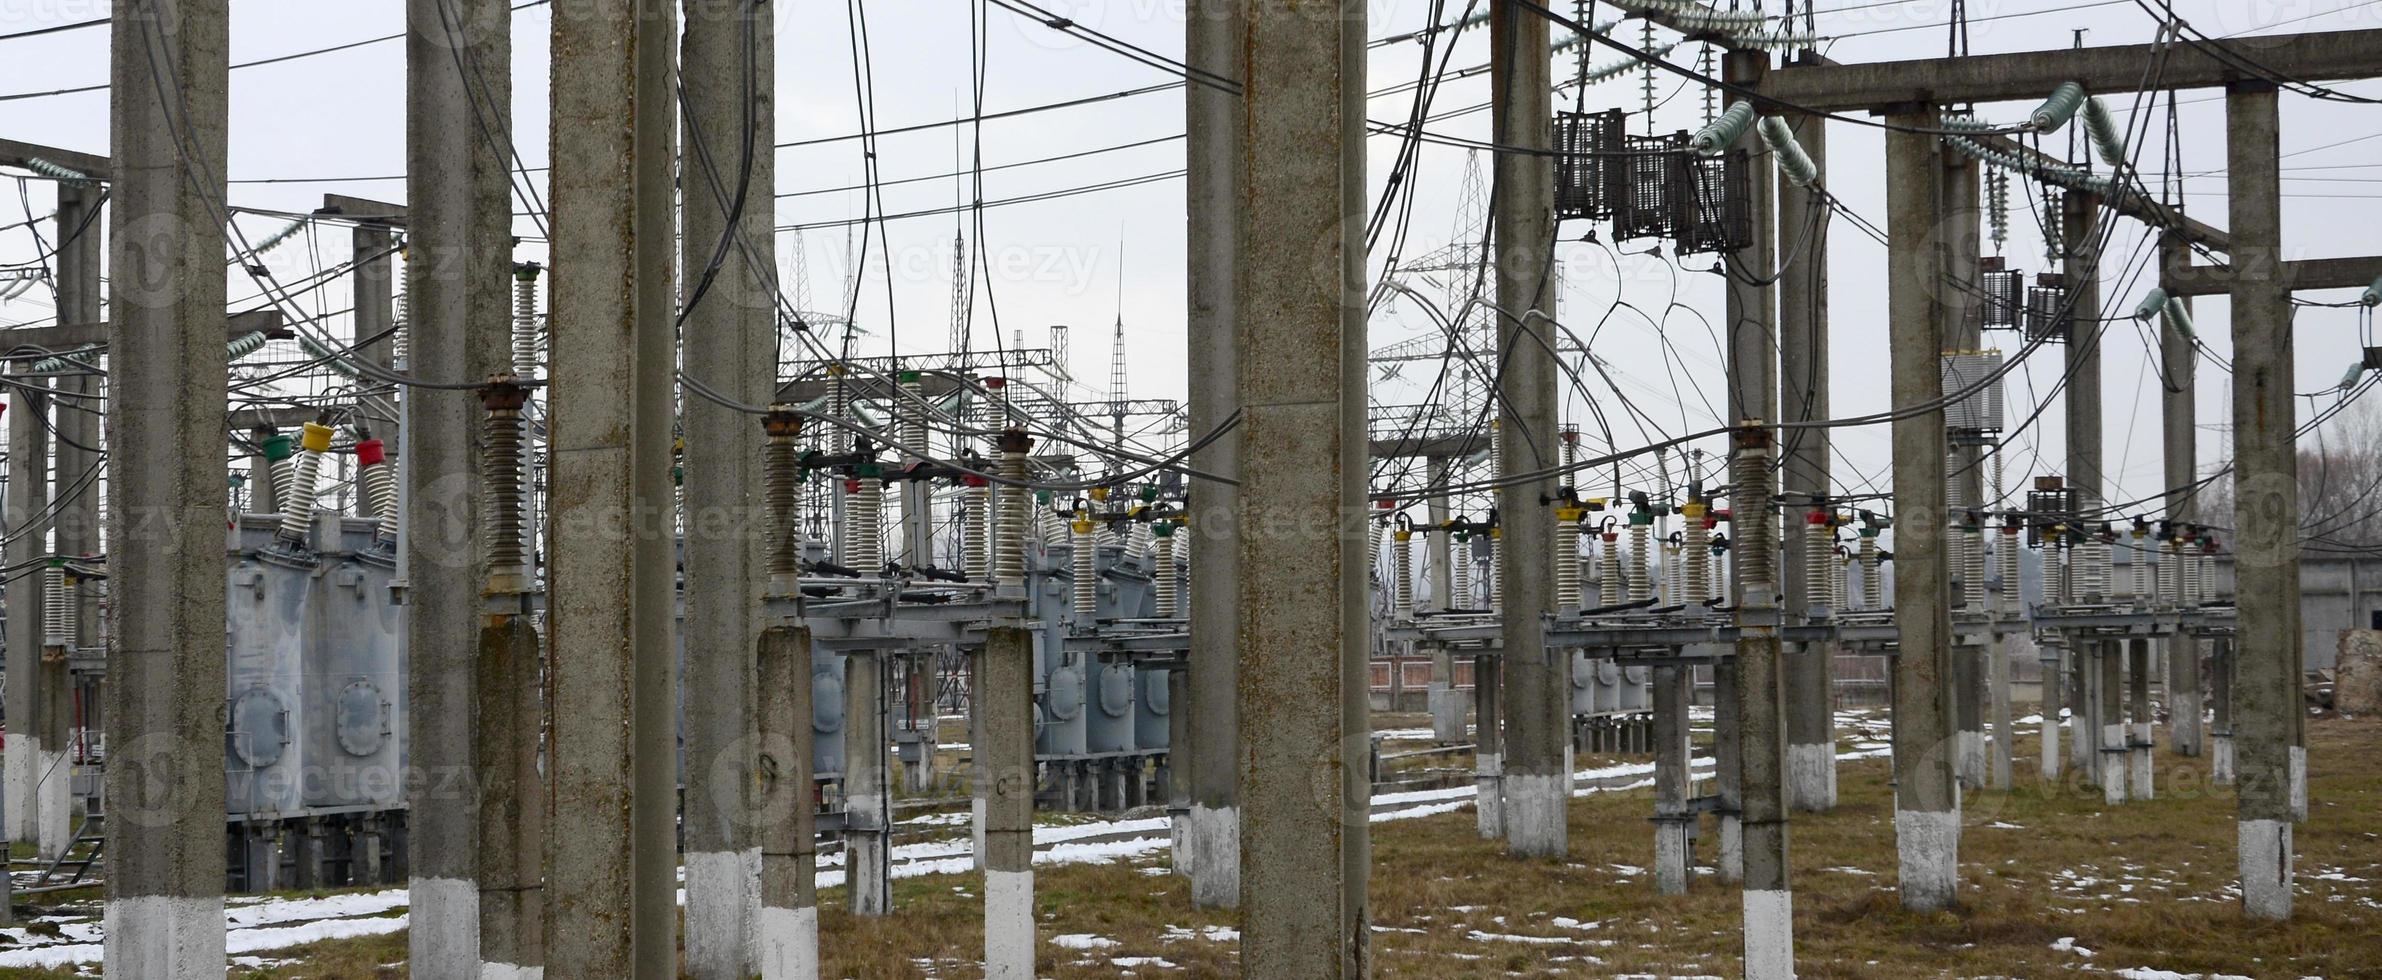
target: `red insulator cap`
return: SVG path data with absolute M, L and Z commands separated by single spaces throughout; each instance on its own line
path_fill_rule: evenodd
M 355 453 L 360 466 L 378 465 L 384 462 L 385 458 L 383 441 L 378 439 L 366 439 L 355 444 Z

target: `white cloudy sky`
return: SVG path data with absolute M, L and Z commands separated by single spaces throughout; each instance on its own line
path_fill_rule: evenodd
M 1098 386 L 1106 374 L 1108 327 L 1122 311 L 1135 396 L 1176 398 L 1184 392 L 1182 181 L 1163 178 L 1100 192 L 990 209 L 984 215 L 1000 321 L 1039 345 L 1048 324 L 1075 325 L 1075 371 Z M 233 72 L 230 168 L 233 179 L 397 176 L 403 172 L 403 45 L 387 42 Z M 1626 396 L 1666 431 L 1705 427 L 1721 397 L 1717 276 L 1631 256 L 1620 274 L 1596 245 L 1570 245 L 1564 253 L 1564 315 L 1584 332 L 1619 297 L 1653 312 L 1664 332 L 1623 312 L 1596 339 Z M 984 123 L 980 133 L 987 166 L 1139 143 L 1132 148 L 986 174 L 988 201 L 1169 172 L 1182 166 L 1180 90 Z M 2382 194 L 2371 181 L 2382 162 L 2382 108 L 2284 95 L 2285 250 L 2300 256 L 2373 254 Z M 969 99 L 969 5 L 951 0 L 875 0 L 867 5 L 878 121 L 888 128 L 948 119 Z M 98 28 L 0 42 L 0 136 L 97 152 L 106 149 L 106 93 L 13 97 L 107 81 L 107 30 Z M 782 143 L 847 135 L 859 129 L 845 5 L 777 0 L 777 137 Z M 1121 91 L 1168 80 L 1168 76 L 992 7 L 985 105 L 989 111 Z M 876 346 L 921 353 L 947 345 L 951 217 L 895 220 L 883 230 L 894 264 L 891 305 L 878 259 L 871 258 L 857 309 Z M 1840 219 L 1831 237 L 1835 412 L 1848 415 L 1885 409 L 1884 249 Z M 2090 45 L 2149 42 L 2157 25 L 2138 0 L 1970 0 L 1972 46 L 1979 53 L 2067 46 L 2078 29 Z M 393 34 L 402 28 L 399 0 L 232 0 L 234 63 Z M 2157 375 L 2138 332 L 2117 328 L 2104 347 L 2110 499 L 2132 499 L 2159 489 Z M 1846 62 L 1942 56 L 1950 0 L 1820 0 L 1827 54 Z M 859 215 L 860 143 L 843 139 L 779 151 L 779 225 L 835 223 Z M 2382 27 L 2382 3 L 2350 0 L 2182 0 L 2176 11 L 2214 36 Z M 2179 125 L 2189 210 L 2222 227 L 2224 143 L 2219 93 L 2184 92 Z M 515 14 L 515 120 L 522 153 L 532 167 L 544 163 L 548 14 L 541 6 Z M 1172 57 L 1182 52 L 1182 0 L 1101 0 L 1057 5 L 1069 18 Z M 1832 124 L 1828 185 L 1856 212 L 1882 225 L 1881 133 L 1867 126 Z M 1466 151 L 1430 146 L 1420 163 L 1409 255 L 1437 248 L 1452 237 Z M 2299 314 L 2299 391 L 2331 388 L 2360 344 L 2354 311 L 2308 308 Z M 778 241 L 789 284 L 794 249 L 807 257 L 812 309 L 839 308 L 851 262 L 844 228 L 782 233 Z M 402 200 L 400 179 L 234 185 L 233 204 L 303 212 L 328 191 Z M 887 180 L 951 173 L 955 130 L 942 126 L 878 142 Z M 101 0 L 4 0 L 0 35 L 106 15 Z M 1887 434 L 1875 427 L 1842 431 L 1839 476 L 1855 489 L 1885 474 Z M 2203 369 L 2199 421 L 2204 465 L 2223 452 L 2228 375 Z M 2057 406 L 2017 439 L 2012 483 L 2038 454 L 2055 470 L 2062 451 Z M 948 206 L 960 190 L 948 179 L 888 185 L 884 205 L 894 213 Z M 1658 78 L 1658 129 L 1693 128 L 1703 118 L 1699 93 Z M 1369 34 L 1380 37 L 1421 27 L 1431 16 L 1427 0 L 1375 0 Z M 1387 310 L 1372 326 L 1376 346 L 1434 331 L 1417 309 Z M 1379 48 L 1370 65 L 1375 89 L 1415 74 L 1415 44 Z M 2061 370 L 2045 355 L 2011 385 L 2012 413 L 2024 413 Z M 2015 201 L 2014 264 L 2031 272 L 2042 266 L 2027 207 Z M 1591 89 L 1589 108 L 1640 106 L 1635 72 Z M 1486 73 L 1444 84 L 1434 108 L 1460 108 L 1487 100 Z M 2230 352 L 2223 299 L 2199 302 L 2201 333 L 2220 355 Z M 39 289 L 0 307 L 0 322 L 39 322 L 52 314 Z M 2150 280 L 2112 270 L 2104 301 L 2129 310 Z M 0 263 L 22 264 L 38 254 L 23 228 L 0 232 Z M 2149 247 L 2146 230 L 2122 221 L 2111 244 L 2114 262 Z M 1434 122 L 1433 132 L 1486 139 L 1486 112 Z M 1486 62 L 1485 30 L 1464 35 L 1449 65 L 1468 68 Z M 300 271 L 318 259 L 303 236 L 272 259 Z M 1370 163 L 1376 192 L 1388 171 L 1393 142 L 1376 137 Z M 23 220 L 15 188 L 0 183 L 0 226 Z M 320 262 L 346 259 L 345 234 L 321 235 Z M 1408 95 L 1375 99 L 1375 118 L 1405 115 Z M 23 204 L 47 214 L 49 185 L 29 181 Z M 977 344 L 988 345 L 991 310 L 979 289 Z M 1986 117 L 2010 119 L 2031 106 L 1980 106 Z M 1411 401 L 1417 389 L 1385 386 L 1379 398 Z M 2350 83 L 2343 90 L 2382 97 L 2382 85 Z M 2107 93 L 2122 122 L 2133 98 Z M 345 308 L 340 290 L 325 291 L 323 309 Z M 280 222 L 249 218 L 252 238 Z M 2141 169 L 2160 172 L 2155 145 Z M 1663 316 L 1675 284 L 1681 309 Z M 1588 421 L 1576 396 L 1568 417 Z

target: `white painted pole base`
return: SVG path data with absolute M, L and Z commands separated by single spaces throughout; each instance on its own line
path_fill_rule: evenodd
M 106 903 L 103 919 L 105 968 L 111 976 L 144 978 L 150 980 L 218 980 L 225 969 L 227 930 L 222 896 L 145 896 L 111 899 Z M 469 975 L 471 963 L 466 961 L 461 975 Z
M 1466 717 L 1470 708 L 1463 693 L 1445 681 L 1432 681 L 1427 688 L 1427 702 L 1432 719 L 1434 741 L 1444 744 L 1461 743 L 1468 738 Z
M 483 963 L 478 974 L 479 980 L 543 980 L 543 968 L 536 966 L 522 966 L 511 964 Z
M 1718 847 L 1716 862 L 1721 879 L 1732 884 L 1743 880 L 1743 841 L 1741 820 L 1736 814 L 1721 814 L 1718 819 Z
M 2149 723 L 2137 723 L 2129 755 L 2130 795 L 2135 799 L 2148 801 L 2155 798 L 2155 774 L 2153 754 L 2153 726 Z
M 2212 783 L 2218 785 L 2232 785 L 2236 779 L 2236 770 L 2233 741 L 2231 735 L 2212 735 L 2210 739 L 2211 777 Z
M 1033 980 L 1036 943 L 1033 898 L 1033 872 L 1027 871 L 987 871 L 985 883 L 985 975 L 988 980 Z
M 1960 815 L 1958 811 L 1914 811 L 1897 809 L 1895 816 L 1900 879 L 1900 891 L 1903 907 L 1915 911 L 1935 911 L 1950 908 L 1956 898 Z
M 1557 775 L 1506 775 L 1502 780 L 1508 853 L 1517 857 L 1564 857 L 1568 849 L 1567 808 L 1570 776 L 1566 773 Z
M 1822 813 L 1832 810 L 1837 802 L 1836 747 L 1830 743 L 1790 745 L 1787 752 L 1789 798 L 1794 808 L 1806 812 Z
M 1689 878 L 1689 825 L 1684 821 L 1656 821 L 1655 842 L 1654 874 L 1659 894 L 1666 895 L 1686 894 Z
M 1192 896 L 1194 906 L 1206 908 L 1236 908 L 1240 895 L 1239 815 L 1237 807 L 1211 807 L 1195 804 L 1189 812 L 1189 852 L 1191 856 Z
M 1190 812 L 1187 808 L 1170 815 L 1170 870 L 1173 875 L 1191 877 Z M 983 870 L 983 849 L 980 845 L 976 850 L 978 870 Z
M 1783 890 L 1747 890 L 1743 894 L 1745 977 L 1749 980 L 1792 980 L 1795 974 L 1791 891 Z
M 1478 835 L 1481 839 L 1494 840 L 1504 836 L 1504 818 L 1501 756 L 1496 753 L 1481 753 L 1476 756 L 1476 814 Z
M 1985 744 L 1981 732 L 1963 730 L 1955 733 L 1956 763 L 1957 777 L 1964 787 L 1976 788 L 1984 786 L 1986 771 Z
M 685 895 L 684 924 L 685 972 L 699 980 L 742 980 L 752 975 L 755 944 L 752 929 L 759 910 L 759 848 L 745 850 L 689 853 L 685 855 Z
M 2309 800 L 2305 747 L 2300 746 L 2289 746 L 2288 751 L 2289 803 L 2293 822 L 2304 822 L 2308 820 Z
M 33 751 L 34 766 L 32 800 L 34 811 L 33 837 L 40 857 L 53 860 L 64 855 L 74 842 L 71 816 L 72 796 L 72 767 L 66 754 L 55 746 L 39 745 Z
M 2039 778 L 2046 783 L 2056 782 L 2060 778 L 2063 768 L 2063 761 L 2061 753 L 2061 726 L 2055 721 L 2047 721 L 2041 728 L 2041 754 L 2039 766 Z
M 851 911 L 856 916 L 882 916 L 889 913 L 891 895 L 886 834 L 876 831 L 855 831 L 844 834 L 845 868 Z
M 2248 820 L 2238 823 L 2237 838 L 2244 911 L 2250 918 L 2275 921 L 2288 920 L 2293 913 L 2293 826 L 2289 821 L 2269 820 Z
M 978 783 L 971 802 L 971 820 L 973 868 L 980 872 L 985 870 L 987 808 L 988 804 L 985 794 L 988 788 L 981 779 Z M 1175 847 L 1178 869 L 1182 864 L 1181 857 L 1183 853 L 1180 826 L 1182 821 L 1178 818 Z
M 2121 723 L 2103 725 L 2101 732 L 2100 780 L 2104 793 L 2105 805 L 2122 805 L 2127 800 L 2127 756 L 2125 726 Z
M 761 909 L 757 922 L 760 973 L 763 980 L 819 980 L 818 911 L 816 907 L 778 908 L 765 906 Z
M 0 810 L 0 829 L 8 841 L 31 841 L 34 835 L 34 799 L 32 775 L 36 768 L 36 758 L 40 753 L 40 738 L 29 733 L 11 732 L 4 751 L 0 753 L 0 770 L 4 770 L 4 781 L 0 781 L 0 795 L 4 795 L 5 810 Z
M 479 964 L 479 887 L 474 879 L 416 877 L 409 881 L 408 911 L 409 971 L 425 977 L 464 977 L 476 975 Z

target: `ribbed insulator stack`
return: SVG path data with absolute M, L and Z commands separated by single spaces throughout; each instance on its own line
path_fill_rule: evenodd
M 2017 613 L 2023 608 L 2022 579 L 2020 572 L 2020 553 L 2022 545 L 2019 527 L 2013 524 L 2005 524 L 2001 528 L 1994 546 L 1995 565 L 2001 584 L 1997 600 L 1997 609 L 2005 615 Z
M 2131 533 L 2131 594 L 2137 601 L 2146 603 L 2154 597 L 2153 585 L 2150 573 L 2155 546 L 2151 543 L 2146 530 L 2138 528 Z
M 965 504 L 973 518 L 973 523 L 962 526 L 967 541 L 981 549 L 983 574 L 971 572 L 971 577 L 980 579 L 991 572 L 992 555 L 1002 519 L 998 512 L 1003 491 L 990 485 L 970 487 L 965 493 Z M 1005 417 L 1006 382 L 1001 377 L 984 378 L 985 396 L 976 400 L 977 427 L 987 434 L 987 441 L 997 442 Z
M 1700 605 L 1712 597 L 1712 581 L 1706 556 L 1709 552 L 1710 531 L 1707 525 L 1708 504 L 1700 499 L 1690 499 L 1680 510 L 1685 525 L 1682 558 L 1682 589 L 1672 597 L 1672 601 Z
M 1619 533 L 1609 530 L 1598 533 L 1596 544 L 1596 576 L 1593 583 L 1597 589 L 1597 600 L 1599 605 L 1614 605 L 1621 594 L 1626 594 L 1627 584 L 1622 569 Z
M 1964 520 L 1956 537 L 1961 539 L 1961 552 L 1964 558 L 1962 591 L 1966 608 L 1972 612 L 1981 614 L 1987 612 L 1986 597 L 1986 575 L 1987 565 L 1983 530 L 1976 522 Z
M 483 475 L 486 513 L 483 520 L 489 552 L 491 586 L 495 588 L 520 588 L 528 572 L 525 561 L 523 527 L 524 502 L 521 461 L 522 408 L 529 393 L 510 375 L 498 375 L 480 390 L 484 406 Z
M 1867 610 L 1879 610 L 1883 608 L 1883 594 L 1877 532 L 1871 528 L 1863 528 L 1858 536 L 1856 560 L 1861 573 L 1863 608 Z
M 1653 584 L 1650 566 L 1651 522 L 1641 522 L 1638 515 L 1632 515 L 1629 526 L 1629 558 L 1627 595 L 1630 602 L 1634 603 L 1647 601 L 1653 598 Z
M 878 576 L 884 567 L 882 512 L 883 502 L 883 483 L 872 465 L 848 480 L 845 485 L 847 494 L 844 554 L 844 564 L 867 576 Z
M 1568 614 L 1576 611 L 1582 607 L 1581 564 L 1579 557 L 1579 535 L 1577 525 L 1582 510 L 1575 506 L 1557 507 L 1557 518 L 1553 531 L 1553 551 L 1556 563 L 1555 576 L 1556 600 L 1559 612 Z
M 1725 604 L 1730 596 L 1730 579 L 1727 565 L 1729 552 L 1722 549 L 1708 547 L 1702 560 L 1708 565 L 1708 580 L 1711 584 L 1712 597 Z
M 287 433 L 269 431 L 261 443 L 262 453 L 267 463 L 267 486 L 252 489 L 250 504 L 251 512 L 262 513 L 278 511 L 288 500 L 288 489 L 292 479 L 293 457 L 296 451 L 294 440 Z
M 1969 606 L 1968 593 L 1965 582 L 1968 566 L 1966 551 L 1975 539 L 1962 532 L 1962 516 L 1971 504 L 1966 498 L 1962 479 L 1956 475 L 1948 475 L 1945 482 L 1947 511 L 1946 526 L 1949 532 L 1944 537 L 1946 567 L 1950 573 L 1958 577 L 1952 597 L 1956 607 Z M 1962 469 L 1962 457 L 1957 450 L 1947 456 L 1946 474 L 1958 474 Z
M 1036 534 L 1041 543 L 1047 548 L 1067 543 L 1069 522 L 1046 509 L 1036 511 Z
M 1830 577 L 1832 592 L 1832 606 L 1838 610 L 1844 610 L 1850 606 L 1851 586 L 1851 578 L 1854 564 L 1852 556 L 1848 553 L 1838 556 L 1834 573 Z
M 357 443 L 355 449 L 359 468 L 358 477 L 362 490 L 362 505 L 376 522 L 375 534 L 380 539 L 394 538 L 398 521 L 398 496 L 396 491 L 394 468 L 386 459 L 384 442 L 378 439 L 364 439 Z
M 1734 546 L 1740 584 L 1754 583 L 1773 588 L 1780 582 L 1776 565 L 1778 548 L 1776 522 L 1772 519 L 1773 479 L 1770 431 L 1762 427 L 1759 419 L 1746 419 L 1736 436 L 1731 458 Z M 1769 595 L 1751 597 L 1759 604 L 1770 603 Z M 1715 574 L 1714 582 L 1727 582 L 1728 578 Z
M 2214 589 L 2214 557 L 2204 549 L 2200 555 L 2188 561 L 2184 582 L 2186 600 L 2189 605 L 2197 606 L 2205 602 Z
M 763 419 L 766 438 L 763 461 L 764 495 L 768 540 L 764 558 L 772 594 L 792 595 L 800 568 L 800 451 L 796 444 L 801 428 L 801 418 L 790 404 L 773 404 Z
M 1392 531 L 1392 553 L 1393 597 L 1396 614 L 1402 618 L 1410 617 L 1414 607 L 1414 588 L 1412 531 L 1402 526 Z M 1165 545 L 1167 539 L 1161 539 L 1161 547 Z
M 2159 598 L 2162 603 L 2169 606 L 2181 605 L 2184 600 L 2185 559 L 2182 554 L 2180 540 L 2170 537 L 2163 544 L 2157 579 Z
M 1502 609 L 1504 577 L 1502 573 L 1502 528 L 1492 527 L 1489 532 L 1489 549 L 1488 560 L 1482 572 L 1488 583 L 1489 606 L 1493 611 Z
M 1801 533 L 1806 582 L 1805 589 L 1807 606 L 1826 605 L 1828 610 L 1820 610 L 1822 614 L 1838 608 L 1836 577 L 1838 568 L 1833 546 L 1833 533 L 1828 522 L 1829 516 L 1826 511 L 1815 509 L 1808 514 Z
M 44 599 L 42 619 L 44 636 L 42 642 L 45 647 L 58 648 L 71 647 L 74 642 L 75 598 L 70 588 L 63 560 L 52 559 L 43 570 L 42 584 Z
M 2052 592 L 2052 601 L 2060 605 L 2075 602 L 2076 571 L 2067 560 L 2071 547 L 2064 539 L 2064 531 L 2054 530 L 2061 540 L 2046 540 L 2043 549 L 2046 577 Z
M 2088 534 L 2083 545 L 2079 550 L 2084 564 L 2081 586 L 2085 601 L 2096 601 L 2107 597 L 2110 567 L 2109 548 L 2096 534 Z
M 541 357 L 536 314 L 537 298 L 537 280 L 542 267 L 534 263 L 519 263 L 514 268 L 514 299 L 512 333 L 514 374 L 521 380 L 535 379 Z
M 409 344 L 410 296 L 413 285 L 413 265 L 405 252 L 401 250 L 398 259 L 401 283 L 394 298 L 392 322 L 393 332 L 390 339 L 391 362 L 399 371 L 409 367 Z
M 1086 516 L 1079 514 L 1070 524 L 1072 604 L 1079 623 L 1089 624 L 1097 614 L 1098 591 L 1094 560 L 1096 551 L 1094 537 L 1095 523 Z
M 1171 525 L 1164 525 L 1154 537 L 1153 592 L 1157 616 L 1172 617 L 1177 615 L 1177 580 L 1175 552 L 1175 538 Z M 1406 608 L 1411 605 L 1411 588 L 1405 592 Z
M 1473 565 L 1468 541 L 1454 541 L 1451 546 L 1450 553 L 1451 589 L 1452 595 L 1441 602 L 1445 607 L 1453 609 L 1471 609 L 1474 598 L 1471 582 L 1471 569 Z
M 280 496 L 282 517 L 279 533 L 284 540 L 304 541 L 314 516 L 316 484 L 323 455 L 330 448 L 332 429 L 319 423 L 309 422 L 304 425 L 297 453 L 292 457 L 286 493 Z
M 1001 585 L 1023 586 L 1025 580 L 1024 548 L 1026 531 L 1026 515 L 1031 514 L 1030 493 L 1025 484 L 1027 476 L 1027 453 L 1031 442 L 1021 430 L 1007 430 L 999 439 L 1001 485 L 999 491 L 999 508 L 993 516 L 994 540 L 991 563 L 994 580 Z
M 971 482 L 962 490 L 962 502 L 956 518 L 961 544 L 963 574 L 971 581 L 986 581 L 990 571 L 990 528 L 993 523 L 990 508 L 992 494 L 988 483 Z

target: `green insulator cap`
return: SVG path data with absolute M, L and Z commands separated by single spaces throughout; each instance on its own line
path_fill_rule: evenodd
M 289 458 L 293 455 L 294 447 L 292 438 L 285 434 L 276 433 L 265 438 L 263 445 L 264 456 L 269 460 L 276 461 Z
M 1158 489 L 1154 486 L 1144 486 L 1139 493 L 1139 498 L 1144 502 L 1154 502 L 1158 496 Z

